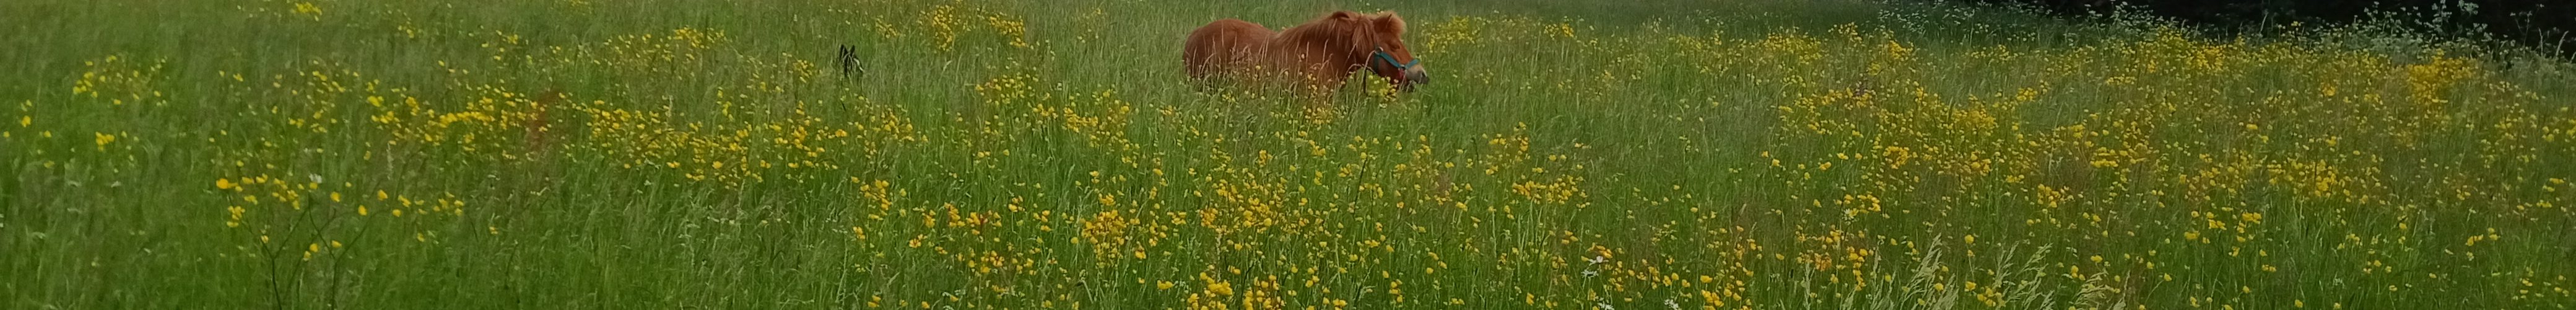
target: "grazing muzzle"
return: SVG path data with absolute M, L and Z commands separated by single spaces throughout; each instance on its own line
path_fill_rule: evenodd
M 1380 47 L 1372 53 L 1372 58 L 1382 62 L 1395 69 L 1395 74 L 1386 74 L 1382 72 L 1381 75 L 1396 77 L 1400 75 L 1401 79 L 1397 86 L 1404 91 L 1412 91 L 1415 84 L 1423 84 L 1428 82 L 1427 74 L 1419 64 L 1420 59 L 1416 58 L 1409 62 L 1399 62 L 1382 47 Z
M 1403 86 L 1409 91 L 1414 84 L 1427 84 L 1429 80 L 1426 70 L 1422 67 L 1418 66 L 1411 66 L 1404 72 L 1407 83 Z

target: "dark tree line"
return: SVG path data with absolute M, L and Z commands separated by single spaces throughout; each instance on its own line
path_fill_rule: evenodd
M 2417 22 L 2439 22 L 2449 30 L 2479 29 L 2499 39 L 2518 42 L 2543 49 L 2554 49 L 2562 54 L 2576 51 L 2576 41 L 2569 31 L 2576 31 L 2576 0 L 1967 0 L 1981 2 L 2013 2 L 2037 5 L 2062 14 L 2082 14 L 2107 11 L 2118 6 L 2143 9 L 2156 15 L 2174 18 L 2223 30 L 2263 29 L 2298 22 L 2308 24 L 2345 24 L 2367 18 L 2369 12 L 2396 12 L 2418 20 L 2432 16 L 2448 16 L 2449 20 L 2421 20 Z

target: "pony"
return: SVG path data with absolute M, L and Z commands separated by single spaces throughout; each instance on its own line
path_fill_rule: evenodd
M 1234 19 L 1218 20 L 1193 31 L 1185 44 L 1184 65 L 1191 78 L 1204 81 L 1225 77 L 1260 77 L 1303 82 L 1315 94 L 1341 86 L 1352 73 L 1365 69 L 1377 76 L 1389 79 L 1402 91 L 1413 91 L 1414 85 L 1427 83 L 1429 78 L 1426 70 L 1401 39 L 1406 23 L 1394 12 L 1363 13 L 1336 11 L 1300 25 L 1276 32 L 1257 24 Z

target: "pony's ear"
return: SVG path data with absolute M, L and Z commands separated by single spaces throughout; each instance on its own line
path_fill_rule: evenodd
M 1395 13 L 1391 11 L 1382 11 L 1374 15 L 1379 16 L 1372 21 L 1379 27 L 1386 30 L 1390 33 L 1400 34 L 1404 32 L 1405 22 Z

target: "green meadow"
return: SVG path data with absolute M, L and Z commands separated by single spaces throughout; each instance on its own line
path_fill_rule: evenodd
M 1213 2 L 1209 1 L 693 0 L 393 1 L 318 0 L 118 1 L 23 0 L 0 3 L 0 198 L 0 309 L 314 308 L 1431 309 L 2562 309 L 2576 306 L 2576 78 L 2576 63 L 2436 27 L 2440 13 L 2341 25 L 2289 25 L 2223 32 L 2128 13 L 2056 18 L 2021 8 L 1894 0 Z M 1409 94 L 1367 76 L 1322 99 L 1192 85 L 1181 71 L 1181 40 L 1196 26 L 1227 17 L 1283 28 L 1335 10 L 1394 11 L 1408 21 L 1404 38 L 1432 80 Z

